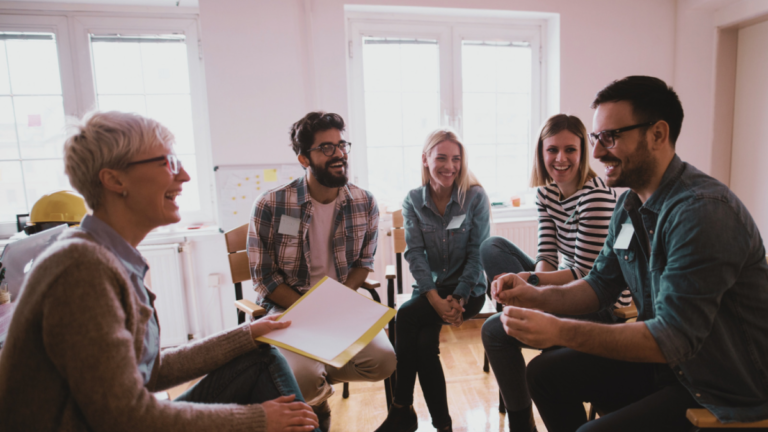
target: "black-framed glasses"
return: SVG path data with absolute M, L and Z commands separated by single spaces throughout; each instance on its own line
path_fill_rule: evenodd
M 615 138 L 618 134 L 638 128 L 652 126 L 659 121 L 652 121 L 611 130 L 604 130 L 597 133 L 588 133 L 591 146 L 593 147 L 597 144 L 598 140 L 605 149 L 610 149 L 616 146 Z
M 309 149 L 308 152 L 317 150 L 321 150 L 325 156 L 332 156 L 335 152 L 337 147 L 343 154 L 349 154 L 351 150 L 351 144 L 353 143 L 341 140 L 338 144 L 334 144 L 329 142 L 323 143 L 316 147 Z
M 183 165 L 176 155 L 172 154 L 167 155 L 138 161 L 131 162 L 126 165 L 127 168 L 133 165 L 155 162 L 166 160 L 169 171 L 174 175 L 178 174 Z

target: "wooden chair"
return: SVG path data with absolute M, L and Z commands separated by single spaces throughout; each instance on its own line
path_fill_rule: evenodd
M 248 223 L 225 232 L 225 238 L 231 275 L 235 288 L 235 304 L 238 316 L 238 324 L 244 324 L 246 315 L 256 319 L 266 314 L 266 310 L 249 300 L 243 299 L 242 290 L 242 282 L 251 280 L 250 267 L 247 252 Z M 369 292 L 374 301 L 381 303 L 381 299 L 376 290 L 381 284 L 368 278 L 361 287 Z M 384 381 L 388 410 L 390 407 L 392 396 L 392 385 L 390 379 Z M 345 382 L 342 395 L 345 399 L 349 397 L 349 383 Z
M 738 422 L 734 423 L 722 423 L 710 412 L 706 409 L 702 408 L 700 409 L 688 409 L 686 412 L 686 417 L 694 426 L 696 431 L 703 429 L 741 428 L 748 429 L 768 429 L 768 419 L 755 422 L 745 423 Z

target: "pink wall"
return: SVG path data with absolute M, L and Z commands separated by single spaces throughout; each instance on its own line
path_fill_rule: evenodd
M 296 160 L 287 146 L 289 126 L 312 108 L 335 111 L 346 117 L 348 109 L 344 0 L 215 0 L 199 0 L 214 164 L 280 163 Z M 640 2 L 629 0 L 439 0 L 400 1 L 392 0 L 359 0 L 356 4 L 466 8 L 549 12 L 560 13 L 561 72 L 560 95 L 561 110 L 581 117 L 590 129 L 592 112 L 589 105 L 595 93 L 612 80 L 632 74 L 653 75 L 672 83 L 674 77 L 676 6 L 673 0 L 647 0 Z

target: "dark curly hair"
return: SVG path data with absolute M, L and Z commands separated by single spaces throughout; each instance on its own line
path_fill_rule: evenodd
M 296 155 L 303 155 L 307 156 L 307 151 L 313 146 L 316 133 L 325 131 L 331 129 L 337 129 L 342 132 L 345 130 L 345 124 L 343 118 L 338 114 L 319 111 L 317 112 L 310 112 L 301 119 L 292 125 L 290 133 L 291 137 L 291 146 Z
M 596 109 L 601 103 L 610 102 L 628 101 L 632 106 L 634 115 L 639 122 L 664 120 L 669 126 L 669 137 L 673 148 L 680 133 L 684 115 L 682 105 L 675 91 L 660 79 L 648 76 L 629 76 L 613 82 L 598 92 L 590 108 Z

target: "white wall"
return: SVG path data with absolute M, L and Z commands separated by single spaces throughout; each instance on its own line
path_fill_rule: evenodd
M 283 0 L 278 2 L 263 0 L 200 0 L 200 10 L 204 58 L 206 71 L 214 164 L 263 163 L 279 163 L 296 159 L 288 147 L 288 128 L 312 108 L 333 111 L 348 117 L 344 0 Z M 671 83 L 674 75 L 675 27 L 675 2 L 671 0 L 648 0 L 640 2 L 629 0 L 474 0 L 422 0 L 416 1 L 362 0 L 355 3 L 395 6 L 414 6 L 555 12 L 560 14 L 561 32 L 561 69 L 560 98 L 561 110 L 581 117 L 590 129 L 592 112 L 589 107 L 595 93 L 611 81 L 632 74 L 654 75 Z

